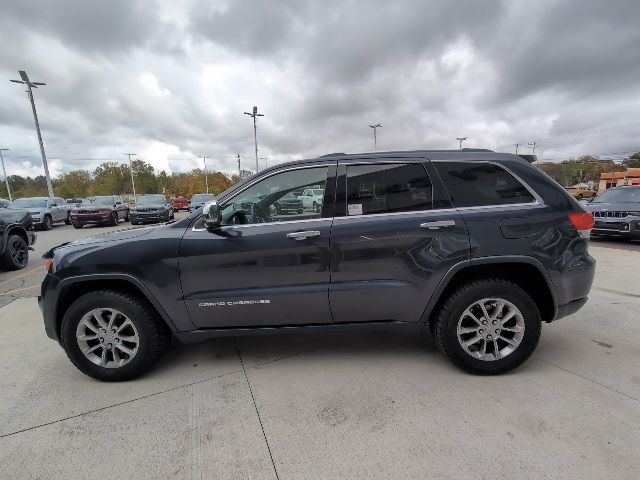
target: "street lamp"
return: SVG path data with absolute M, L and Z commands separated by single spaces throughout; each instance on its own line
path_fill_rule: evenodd
M 206 182 L 206 192 L 208 195 L 209 191 L 208 182 L 208 177 L 206 163 L 206 157 L 205 155 L 201 155 L 197 157 L 200 158 L 202 158 L 204 162 L 205 184 Z
M 532 150 L 532 154 L 536 154 L 535 153 L 536 148 L 541 146 L 542 145 L 538 144 L 534 141 L 535 142 L 529 142 L 528 145 Z
M 374 151 L 377 151 L 377 128 L 379 128 L 383 127 L 383 125 L 378 123 L 379 124 L 369 125 L 369 127 L 373 129 L 374 139 Z
M 5 148 L 0 148 L 0 160 L 2 164 L 3 174 L 5 179 L 7 191 L 8 193 L 9 201 L 13 201 L 12 200 L 8 179 L 6 173 L 4 161 L 2 153 L 2 151 L 7 151 L 11 149 Z
M 238 152 L 237 157 L 238 170 L 238 174 L 239 182 L 242 178 L 241 177 L 241 157 L 239 153 Z
M 258 110 L 257 106 L 253 106 L 253 108 L 252 113 L 246 112 L 243 113 L 253 118 L 254 132 L 255 155 L 256 167 L 256 173 L 259 171 L 258 160 L 257 134 L 257 130 L 256 121 L 257 117 L 265 116 L 262 114 L 257 114 Z
M 46 85 L 45 83 L 39 82 L 31 82 L 28 77 L 27 73 L 23 70 L 19 70 L 21 80 L 10 80 L 11 82 L 23 84 L 27 86 L 27 91 L 32 108 L 37 134 L 44 168 L 49 198 L 54 196 L 52 184 L 49 171 L 42 138 L 34 100 L 32 89 L 37 87 Z
M 468 137 L 456 137 L 456 141 L 457 139 L 459 142 L 459 149 L 462 150 L 462 142 L 466 140 L 467 140 Z
M 129 163 L 130 171 L 132 186 L 134 201 L 137 205 L 137 200 L 136 196 L 134 178 L 132 167 L 132 163 L 131 158 L 133 156 L 137 156 L 137 154 L 133 153 L 123 153 L 123 155 L 127 155 Z

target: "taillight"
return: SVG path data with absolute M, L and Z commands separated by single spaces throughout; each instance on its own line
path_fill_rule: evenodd
M 593 214 L 587 211 L 583 211 L 579 212 L 573 212 L 568 215 L 568 219 L 581 236 L 587 238 L 589 237 L 590 232 L 594 225 L 594 221 Z

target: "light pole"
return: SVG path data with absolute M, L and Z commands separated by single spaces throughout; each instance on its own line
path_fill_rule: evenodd
M 369 125 L 369 127 L 373 129 L 374 139 L 374 151 L 377 151 L 377 128 L 379 128 L 383 127 L 383 125 L 378 123 L 379 124 Z
M 203 159 L 204 163 L 205 182 L 206 184 L 206 192 L 208 195 L 209 191 L 208 182 L 208 177 L 206 163 L 206 156 L 204 155 L 197 156 Z
M 462 142 L 466 140 L 467 140 L 468 137 L 456 137 L 456 141 L 457 139 L 459 142 L 459 149 L 462 150 Z
M 10 80 L 11 82 L 23 84 L 27 86 L 27 92 L 32 108 L 39 143 L 45 174 L 49 198 L 54 196 L 52 184 L 49 171 L 42 138 L 34 100 L 32 89 L 37 87 L 46 85 L 45 83 L 39 82 L 31 82 L 28 77 L 27 72 L 19 69 L 19 73 L 22 80 Z
M 2 151 L 7 151 L 11 149 L 5 148 L 0 148 L 0 160 L 2 164 L 3 174 L 5 179 L 7 191 L 8 193 L 9 201 L 12 201 L 12 198 L 9 185 L 8 179 L 6 173 Z
M 520 143 L 516 143 L 515 146 L 515 153 L 517 156 L 518 152 L 518 149 L 521 144 Z
M 137 154 L 133 153 L 123 153 L 123 155 L 127 155 L 129 163 L 130 171 L 132 186 L 134 201 L 137 205 L 137 200 L 136 196 L 134 178 L 132 167 L 131 155 L 132 156 L 137 156 Z
M 268 168 L 268 158 L 266 157 L 260 157 L 261 160 L 264 160 L 265 164 L 265 169 Z
M 237 156 L 238 172 L 239 180 L 241 180 L 241 158 L 239 153 L 238 152 Z
M 256 163 L 256 173 L 259 171 L 258 160 L 257 134 L 257 130 L 256 121 L 257 117 L 265 116 L 262 114 L 257 114 L 258 110 L 257 106 L 253 106 L 253 108 L 252 113 L 246 112 L 243 113 L 253 118 L 254 132 L 255 157 Z
M 541 146 L 534 141 L 534 142 L 529 142 L 528 145 L 531 149 L 532 147 L 532 154 L 536 154 L 535 153 L 536 148 Z

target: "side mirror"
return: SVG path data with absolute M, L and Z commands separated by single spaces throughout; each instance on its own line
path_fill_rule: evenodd
M 204 204 L 202 213 L 204 224 L 208 230 L 212 230 L 216 229 L 220 227 L 221 219 L 221 212 L 217 200 L 212 200 Z

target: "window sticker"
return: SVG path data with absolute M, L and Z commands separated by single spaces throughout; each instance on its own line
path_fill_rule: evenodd
M 349 204 L 348 207 L 348 215 L 362 215 L 363 211 L 362 204 Z

